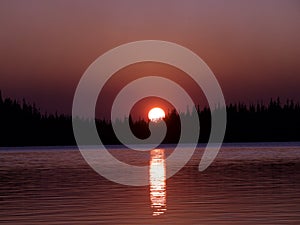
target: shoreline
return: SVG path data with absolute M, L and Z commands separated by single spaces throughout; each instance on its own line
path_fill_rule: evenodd
M 223 143 L 221 147 L 222 148 L 233 147 L 253 147 L 257 148 L 272 147 L 300 147 L 300 142 L 232 142 L 228 143 Z M 41 151 L 46 150 L 78 150 L 78 146 L 75 145 L 71 146 L 57 146 L 53 145 L 55 146 L 16 146 L 12 147 L 6 146 L 0 147 L 0 151 L 14 151 L 19 150 L 23 151 L 30 150 L 37 150 Z M 127 146 L 121 145 L 105 145 L 105 147 L 111 150 L 118 149 L 131 150 L 126 147 Z M 157 147 L 158 148 L 173 148 L 177 146 L 177 144 L 162 144 Z M 207 144 L 205 143 L 198 143 L 196 148 L 205 148 Z M 88 149 L 99 149 L 99 147 L 95 145 L 90 145 L 85 147 Z M 186 143 L 183 147 L 189 147 L 190 144 Z M 146 146 L 140 146 L 143 148 Z

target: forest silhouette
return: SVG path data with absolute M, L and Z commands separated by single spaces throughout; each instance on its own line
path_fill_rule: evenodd
M 224 142 L 269 142 L 300 141 L 300 105 L 292 100 L 288 100 L 282 104 L 278 97 L 276 100 L 271 99 L 268 104 L 259 103 L 253 104 L 248 104 L 240 103 L 226 105 L 227 115 L 227 125 Z M 61 146 L 76 145 L 72 127 L 72 119 L 71 115 L 42 113 L 34 104 L 29 104 L 24 99 L 22 103 L 10 98 L 3 99 L 0 90 L 0 146 Z M 208 141 L 211 123 L 211 113 L 218 113 L 218 111 L 223 109 L 218 108 L 211 112 L 209 108 L 200 109 L 197 105 L 197 111 L 189 112 L 180 115 L 187 118 L 192 117 L 197 113 L 200 121 L 200 132 L 199 143 L 204 143 Z M 164 120 L 167 126 L 167 133 L 163 143 L 177 143 L 180 136 L 180 124 L 179 114 L 174 110 L 167 114 Z M 111 121 L 96 119 L 96 125 L 99 136 L 104 144 L 120 144 L 114 133 Z M 143 139 L 147 138 L 150 134 L 148 127 L 149 122 L 142 119 L 134 120 L 130 116 L 127 120 L 117 122 L 120 123 L 129 122 L 133 134 L 139 138 Z M 87 126 L 94 121 L 76 118 L 85 126 Z M 95 143 L 85 143 L 88 144 L 97 144 Z

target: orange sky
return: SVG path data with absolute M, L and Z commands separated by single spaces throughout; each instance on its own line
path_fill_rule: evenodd
M 154 39 L 170 41 L 180 44 L 194 51 L 205 61 L 215 74 L 223 90 L 226 102 L 267 100 L 271 97 L 292 98 L 300 101 L 300 42 L 300 1 L 237 1 L 188 1 L 162 1 L 158 0 L 150 1 L 142 0 L 120 1 L 111 0 L 103 1 L 80 1 L 76 0 L 48 1 L 29 0 L 25 1 L 3 0 L 0 3 L 0 88 L 4 95 L 19 99 L 25 98 L 37 104 L 44 110 L 70 113 L 74 91 L 81 76 L 88 66 L 99 56 L 109 49 L 128 42 L 147 39 Z M 112 101 L 108 98 L 122 86 L 116 80 L 106 92 L 107 96 L 102 96 L 104 102 Z M 186 83 L 193 95 L 198 92 L 183 75 L 175 75 L 184 77 L 179 82 Z M 175 77 L 172 72 L 165 69 L 166 76 Z M 141 73 L 148 74 L 151 69 L 140 69 Z M 198 95 L 192 97 L 198 99 Z M 127 74 L 131 74 L 130 69 Z

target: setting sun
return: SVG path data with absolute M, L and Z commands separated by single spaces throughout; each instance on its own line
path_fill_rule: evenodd
M 149 119 L 153 122 L 158 122 L 158 121 L 163 119 L 164 117 L 165 119 L 165 113 L 163 109 L 156 107 L 154 108 L 153 108 L 149 111 L 148 116 Z

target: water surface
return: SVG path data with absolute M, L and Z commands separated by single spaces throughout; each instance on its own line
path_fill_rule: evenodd
M 123 149 L 112 149 L 111 153 L 122 161 L 136 165 L 149 165 L 149 186 L 139 187 L 134 187 L 117 184 L 107 180 L 96 173 L 87 165 L 76 148 L 52 148 L 0 149 L 0 224 L 157 224 L 300 224 L 300 147 L 295 144 L 253 144 L 251 145 L 228 145 L 222 148 L 217 158 L 209 168 L 203 172 L 198 172 L 198 165 L 203 151 L 202 147 L 198 148 L 189 163 L 172 178 L 165 180 L 167 166 L 165 159 L 173 150 L 166 148 L 140 153 Z

